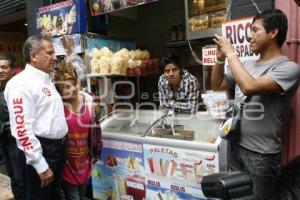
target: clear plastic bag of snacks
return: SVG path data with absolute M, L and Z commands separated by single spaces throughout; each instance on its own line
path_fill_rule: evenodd
M 210 14 L 209 19 L 210 19 L 209 22 L 210 22 L 209 25 L 212 29 L 213 28 L 221 27 L 222 23 L 224 23 L 226 20 L 226 14 L 225 10 L 222 11 L 214 12 Z
M 209 26 L 209 16 L 206 14 L 201 15 L 192 17 L 189 19 L 189 23 L 190 31 L 193 32 L 198 32 L 202 30 L 207 29 Z
M 208 92 L 210 93 L 201 94 L 201 96 L 206 107 L 210 115 L 215 119 L 225 119 L 226 109 L 227 111 L 228 105 L 228 101 L 226 92 Z

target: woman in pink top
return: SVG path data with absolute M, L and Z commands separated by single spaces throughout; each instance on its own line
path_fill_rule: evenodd
M 66 162 L 63 175 L 63 186 L 62 186 L 66 200 L 83 200 L 85 195 L 87 183 L 91 173 L 91 165 L 99 159 L 102 144 L 101 137 L 101 130 L 99 122 L 95 114 L 93 99 L 89 94 L 83 92 L 79 92 L 78 81 L 76 74 L 72 69 L 71 65 L 64 63 L 62 63 L 68 66 L 70 70 L 65 70 L 57 73 L 55 77 L 58 89 L 64 101 L 64 109 L 68 128 L 66 154 Z

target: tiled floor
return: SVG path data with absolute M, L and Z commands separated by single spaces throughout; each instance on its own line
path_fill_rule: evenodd
M 7 173 L 5 167 L 5 165 L 0 165 L 0 196 L 0 200 L 13 200 L 13 197 L 10 186 L 10 180 L 8 176 L 6 175 Z M 90 200 L 92 199 L 86 198 L 86 200 Z
M 0 173 L 0 192 L 1 190 L 0 196 L 0 200 L 9 200 L 13 199 L 13 197 L 10 185 L 10 181 L 9 177 L 4 174 Z

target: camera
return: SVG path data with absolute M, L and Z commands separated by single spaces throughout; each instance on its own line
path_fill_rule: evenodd
M 252 189 L 252 182 L 251 178 L 248 173 L 237 171 L 233 171 L 229 172 L 222 172 L 204 176 L 201 185 L 204 195 L 208 198 L 217 198 L 227 200 L 237 199 L 242 198 L 243 200 L 250 199 L 256 199 L 254 198 L 253 198 Z

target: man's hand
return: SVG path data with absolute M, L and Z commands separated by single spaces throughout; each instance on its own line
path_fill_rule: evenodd
M 54 179 L 54 175 L 51 169 L 49 168 L 44 172 L 39 174 L 39 175 L 41 182 L 41 187 L 44 187 L 50 184 Z
M 216 58 L 220 59 L 224 59 L 224 61 L 226 57 L 224 53 L 222 53 L 219 45 L 217 45 L 216 54 Z
M 223 36 L 221 36 L 215 35 L 215 38 L 213 40 L 217 45 L 217 57 L 220 58 L 222 57 L 222 54 L 226 56 L 227 57 L 228 55 L 235 54 L 234 48 L 233 47 L 231 43 L 230 44 L 230 40 Z M 221 57 L 218 57 L 219 56 Z

